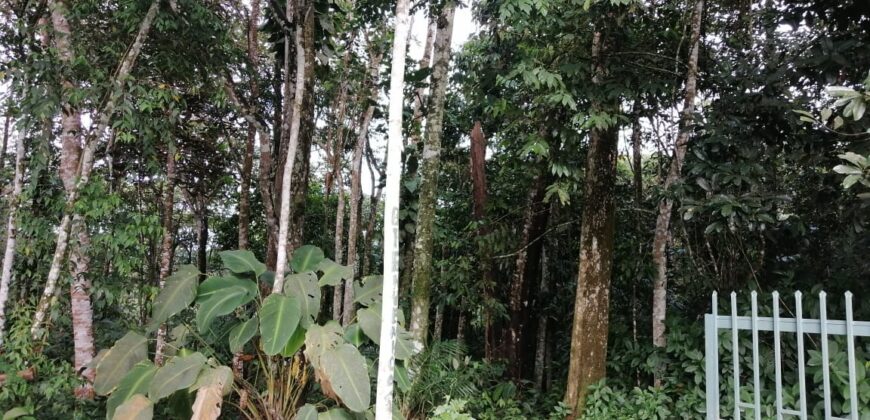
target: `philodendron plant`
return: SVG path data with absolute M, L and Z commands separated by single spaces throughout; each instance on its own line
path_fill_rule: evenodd
M 201 282 L 199 270 L 189 265 L 182 266 L 168 279 L 153 304 L 152 317 L 144 332 L 130 331 L 110 348 L 100 352 L 94 362 L 96 373 L 94 388 L 99 395 L 108 395 L 107 419 L 149 419 L 153 417 L 154 405 L 162 401 L 192 401 L 190 410 L 193 419 L 216 419 L 220 413 L 223 398 L 235 391 L 239 394 L 239 406 L 251 418 L 295 418 L 300 419 L 371 418 L 371 360 L 367 360 L 357 348 L 369 339 L 376 345 L 380 340 L 382 276 L 368 276 L 354 283 L 356 302 L 361 305 L 356 322 L 344 328 L 334 320 L 318 324 L 321 300 L 321 287 L 338 285 L 352 278 L 352 269 L 325 258 L 321 249 L 313 246 L 303 246 L 296 250 L 291 261 L 292 272 L 283 279 L 285 293 L 263 296 L 258 282 L 271 284 L 275 276 L 249 251 L 226 251 L 220 253 L 224 269 Z M 235 377 L 230 366 L 217 360 L 217 346 L 226 346 L 227 354 L 258 357 L 263 389 L 258 389 L 243 379 Z M 149 358 L 147 336 L 169 321 L 177 324 L 172 330 L 162 366 L 156 366 Z M 315 405 L 302 403 L 309 370 L 328 399 Z M 407 360 L 413 354 L 409 333 L 399 326 L 396 360 Z M 207 343 L 202 337 L 221 335 L 208 333 L 218 318 L 234 324 L 220 342 Z M 185 347 L 185 337 L 198 330 L 200 347 Z M 407 371 L 400 367 L 396 376 L 400 389 L 407 383 Z M 179 315 L 188 310 L 193 312 L 194 326 L 187 326 Z M 291 398 L 278 395 L 290 389 L 298 390 Z M 286 368 L 293 374 L 274 374 Z

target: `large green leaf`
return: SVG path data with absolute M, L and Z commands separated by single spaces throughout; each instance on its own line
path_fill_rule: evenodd
M 285 357 L 291 357 L 301 348 L 304 343 L 306 334 L 306 329 L 300 326 L 296 329 L 291 337 L 288 341 L 284 348 L 281 352 L 281 355 Z
M 259 324 L 259 318 L 255 315 L 248 320 L 237 325 L 231 329 L 228 338 L 230 351 L 236 353 L 242 350 L 245 344 L 255 336 L 257 332 L 257 328 Z
M 112 392 L 120 383 L 131 369 L 139 362 L 147 359 L 147 339 L 143 336 L 137 333 L 131 331 L 117 341 L 113 347 L 104 353 L 97 366 L 96 364 L 94 386 L 95 392 L 99 395 L 106 395 Z
M 250 300 L 248 292 L 244 287 L 238 286 L 233 287 L 218 289 L 211 297 L 201 303 L 196 315 L 197 328 L 201 332 L 207 331 L 209 327 L 216 317 L 232 313 L 235 309 Z
M 323 353 L 322 358 L 330 363 L 322 363 L 321 370 L 329 381 L 332 389 L 346 407 L 355 412 L 363 412 L 369 407 L 371 394 L 370 383 L 367 366 L 365 359 L 353 345 L 343 344 Z
M 106 403 L 106 419 L 111 420 L 116 409 L 135 394 L 142 394 L 146 393 L 153 377 L 158 368 L 150 361 L 146 360 L 139 363 L 131 369 L 108 399 Z
M 334 408 L 324 412 L 317 414 L 317 420 L 354 420 L 353 416 L 345 410 L 340 408 Z
M 394 379 L 398 387 L 401 391 L 406 392 L 411 388 L 411 382 L 407 370 L 404 366 L 400 365 L 395 365 L 395 371 Z
M 153 401 L 141 394 L 135 394 L 115 410 L 113 420 L 149 420 L 153 418 L 153 411 L 154 405 Z
M 383 281 L 383 277 L 380 275 L 375 275 L 371 276 L 367 276 L 362 279 L 362 284 L 358 281 L 354 282 L 354 290 L 355 302 L 367 307 L 380 303 L 382 299 Z
M 381 319 L 381 308 L 379 304 L 371 307 L 360 309 L 357 313 L 360 327 L 365 334 L 376 344 L 380 345 Z M 405 360 L 411 357 L 415 353 L 411 335 L 401 325 L 397 325 L 397 335 L 395 356 L 396 360 Z
M 236 250 L 234 251 L 224 251 L 219 253 L 221 259 L 225 268 L 235 273 L 243 274 L 246 273 L 253 273 L 258 277 L 266 271 L 266 265 L 257 260 L 253 252 L 245 250 Z
M 290 264 L 293 270 L 297 273 L 312 271 L 315 271 L 320 263 L 324 258 L 324 254 L 321 248 L 311 245 L 307 245 L 297 248 L 293 253 Z
M 328 258 L 324 258 L 320 263 L 316 269 L 322 273 L 318 283 L 319 286 L 334 286 L 340 284 L 342 280 L 350 280 L 353 276 L 353 270 L 351 266 L 341 265 Z
M 359 323 L 358 322 L 347 326 L 344 333 L 344 337 L 347 342 L 359 347 L 362 343 L 365 337 Z
M 295 416 L 294 420 L 318 420 L 318 413 L 314 405 L 310 404 L 306 404 L 300 407 Z
M 206 368 L 201 371 L 195 382 L 190 388 L 190 393 L 203 387 L 214 386 L 220 384 L 221 394 L 223 396 L 229 395 L 232 390 L 234 379 L 234 375 L 231 368 L 227 366 L 222 366 L 212 367 L 206 366 Z
M 315 322 L 320 310 L 321 292 L 320 288 L 317 283 L 317 276 L 312 272 L 304 272 L 286 276 L 284 288 L 285 292 L 289 295 L 298 297 L 301 304 L 301 310 L 302 316 L 300 320 L 300 325 L 306 328 Z
M 316 325 L 312 325 L 307 331 L 305 339 L 305 348 L 304 353 L 307 360 L 316 368 L 321 368 L 320 360 L 322 355 L 327 351 L 335 347 L 344 341 L 342 328 L 336 321 L 330 321 L 322 326 Z
M 163 289 L 159 293 L 153 305 L 152 318 L 147 327 L 148 332 L 155 330 L 170 317 L 189 307 L 196 297 L 199 274 L 197 268 L 191 265 L 183 265 L 173 274 L 166 279 Z
M 189 387 L 194 384 L 199 374 L 206 362 L 206 357 L 197 351 L 188 355 L 173 357 L 163 366 L 158 369 L 151 382 L 148 393 L 149 397 L 152 401 L 157 401 L 179 390 Z
M 196 302 L 201 303 L 211 298 L 223 289 L 235 287 L 241 287 L 245 288 L 249 298 L 245 303 L 257 297 L 258 293 L 257 284 L 251 280 L 240 278 L 231 275 L 222 277 L 210 277 L 203 282 L 198 288 Z
M 280 294 L 273 293 L 265 299 L 259 312 L 260 324 L 260 332 L 262 340 L 263 350 L 269 356 L 275 355 L 281 352 L 297 328 L 301 315 L 300 303 L 297 298 Z

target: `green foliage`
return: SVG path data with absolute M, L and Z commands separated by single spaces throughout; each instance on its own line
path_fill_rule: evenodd
M 299 324 L 301 314 L 299 298 L 295 296 L 287 296 L 279 294 L 271 294 L 265 299 L 259 312 L 260 320 L 260 334 L 263 340 L 263 350 L 267 355 L 272 356 L 281 352 L 296 329 Z

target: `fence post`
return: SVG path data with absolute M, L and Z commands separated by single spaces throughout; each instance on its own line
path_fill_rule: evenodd
M 719 382 L 718 359 L 718 327 L 717 320 L 718 314 L 717 293 L 714 291 L 712 295 L 712 305 L 711 314 L 705 315 L 705 366 L 706 388 L 706 402 L 707 420 L 718 420 L 720 415 L 719 402 Z

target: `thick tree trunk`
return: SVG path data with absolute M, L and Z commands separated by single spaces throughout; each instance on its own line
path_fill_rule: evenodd
M 347 246 L 347 264 L 353 268 L 354 279 L 359 277 L 359 271 L 358 238 L 360 230 L 360 211 L 362 195 L 361 187 L 362 165 L 362 159 L 368 136 L 368 131 L 370 123 L 374 114 L 375 106 L 369 104 L 364 113 L 357 134 L 357 140 L 354 148 L 351 172 L 351 189 Z M 369 78 L 368 85 L 370 92 L 365 101 L 371 103 L 377 100 L 379 90 L 378 85 L 379 68 L 382 55 L 372 50 L 370 55 Z M 346 281 L 344 289 L 342 323 L 345 326 L 349 325 L 355 317 L 353 279 Z
M 448 77 L 455 6 L 454 2 L 446 2 L 437 21 L 437 32 L 434 48 L 432 80 L 432 90 L 429 100 L 426 133 L 422 155 L 418 218 L 414 250 L 414 267 L 412 283 L 412 302 L 409 332 L 417 347 L 425 346 L 427 338 L 429 317 L 433 240 L 432 236 L 434 227 L 440 153 L 445 100 Z
M 25 137 L 21 133 L 16 142 L 16 151 L 14 167 L 14 174 L 11 193 L 7 196 L 8 204 L 8 210 L 6 232 L 6 240 L 2 263 L 2 270 L 0 270 L 0 349 L 3 345 L 6 319 L 5 312 L 6 303 L 8 302 L 9 290 L 11 285 L 12 269 L 15 254 L 17 231 L 17 214 L 20 207 L 20 199 L 23 188 L 25 147 L 24 143 Z
M 291 108 L 292 113 L 289 123 L 285 114 L 282 130 L 282 142 L 287 142 L 287 158 L 284 165 L 282 178 L 279 229 L 277 241 L 277 257 L 275 269 L 275 280 L 272 293 L 283 293 L 283 281 L 288 257 L 287 252 L 291 206 L 291 184 L 294 171 L 295 158 L 297 151 L 302 109 L 305 92 L 305 73 L 307 68 L 306 61 L 307 56 L 304 46 L 303 36 L 295 36 L 296 62 L 295 94 L 290 95 L 290 81 L 289 76 L 285 74 L 285 101 L 292 97 L 293 101 Z M 313 19 L 313 8 L 307 4 L 299 9 L 304 11 L 305 20 Z M 288 20 L 292 20 L 293 1 L 287 0 L 287 6 Z M 304 33 L 302 24 L 297 18 L 296 35 Z M 290 51 L 286 47 L 284 51 Z
M 172 268 L 174 245 L 174 237 L 173 216 L 174 208 L 176 169 L 175 147 L 171 145 L 167 148 L 166 167 L 166 175 L 163 194 L 163 214 L 162 227 L 163 231 L 160 254 L 161 255 L 159 272 L 158 277 L 158 285 L 161 290 L 164 287 L 165 279 L 170 275 Z M 157 332 L 154 361 L 157 366 L 162 366 L 166 339 L 167 328 L 165 323 L 160 326 Z
M 696 1 L 692 18 L 690 42 L 691 46 L 688 64 L 683 109 L 680 116 L 680 129 L 674 144 L 674 153 L 669 170 L 662 187 L 665 192 L 681 178 L 681 171 L 688 145 L 689 138 L 693 128 L 694 103 L 697 90 L 698 60 L 702 14 L 704 6 L 704 0 Z M 653 245 L 653 261 L 656 271 L 656 277 L 654 282 L 652 320 L 653 345 L 657 347 L 662 347 L 666 346 L 665 325 L 667 298 L 667 245 L 671 236 L 670 225 L 671 215 L 674 203 L 672 199 L 666 198 L 659 202 Z M 655 383 L 660 386 L 660 377 L 657 373 Z
M 609 297 L 613 257 L 615 217 L 614 204 L 614 190 L 618 135 L 618 127 L 612 126 L 607 128 L 595 128 L 590 131 L 586 166 L 580 246 L 579 267 L 571 341 L 570 359 L 565 400 L 572 412 L 570 419 L 581 417 L 589 386 L 603 378 L 605 374 L 608 331 Z M 606 55 L 607 45 L 600 32 L 596 32 L 593 37 L 592 55 L 593 69 L 593 83 L 601 84 L 606 72 L 602 56 Z M 593 102 L 593 110 L 613 112 L 618 109 L 618 104 L 604 104 Z
M 393 417 L 393 392 L 397 322 L 399 254 L 399 207 L 401 172 L 401 154 L 403 148 L 402 131 L 405 63 L 407 43 L 407 37 L 410 31 L 409 0 L 396 0 L 396 21 L 393 39 L 388 118 L 388 140 L 386 166 L 387 180 L 385 188 L 384 229 L 384 250 L 382 320 L 379 353 L 375 409 L 375 418 L 386 419 Z
M 56 297 L 55 293 L 62 266 L 66 256 L 75 207 L 81 187 L 89 181 L 97 145 L 108 125 L 123 91 L 125 81 L 133 68 L 159 9 L 159 1 L 153 1 L 139 27 L 136 37 L 124 56 L 113 79 L 107 102 L 96 118 L 95 128 L 85 142 L 74 178 L 74 184 L 67 194 L 63 216 L 57 230 L 56 245 L 45 286 L 36 310 L 30 332 L 34 340 L 40 338 L 43 332 L 42 327 L 49 309 Z M 66 20 L 64 13 L 67 7 L 59 0 L 52 7 L 52 20 L 54 25 L 56 13 L 60 19 Z M 61 45 L 56 45 L 60 57 L 66 56 L 71 60 L 72 55 L 67 37 L 65 42 L 67 51 L 62 51 L 63 41 Z M 64 108 L 73 108 L 65 103 Z M 67 95 L 64 102 L 70 102 Z

